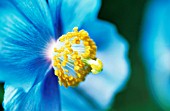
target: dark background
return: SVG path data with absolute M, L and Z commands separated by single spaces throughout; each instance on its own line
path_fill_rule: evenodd
M 129 56 L 131 64 L 131 75 L 130 79 L 127 84 L 127 85 L 123 91 L 119 93 L 116 97 L 115 103 L 109 109 L 109 111 L 157 111 L 161 111 L 155 103 L 150 94 L 148 88 L 146 76 L 146 71 L 144 67 L 144 65 L 142 61 L 139 49 L 140 41 L 140 34 L 142 25 L 142 21 L 145 8 L 148 1 L 146 0 L 103 0 L 102 5 L 102 7 L 99 14 L 99 18 L 109 21 L 116 25 L 120 34 L 124 36 L 124 37 L 129 43 L 130 47 L 129 52 Z M 2 101 L 3 97 L 3 85 L 0 85 L 0 101 Z

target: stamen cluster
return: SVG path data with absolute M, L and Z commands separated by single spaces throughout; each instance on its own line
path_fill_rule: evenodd
M 97 63 L 100 63 L 98 64 L 93 64 L 93 61 L 95 61 L 96 63 L 96 53 L 97 47 L 94 41 L 90 38 L 88 33 L 84 30 L 82 30 L 78 31 L 78 27 L 74 27 L 76 28 L 73 28 L 73 32 L 69 32 L 66 34 L 61 36 L 57 42 L 55 49 L 54 47 L 53 66 L 55 70 L 55 75 L 58 76 L 60 85 L 64 85 L 65 87 L 72 86 L 77 86 L 80 82 L 85 80 L 86 75 L 90 73 L 90 72 L 94 72 L 94 74 L 95 74 L 101 71 L 103 67 L 102 62 L 98 59 L 97 58 Z M 92 61 L 92 62 L 90 62 L 88 61 Z

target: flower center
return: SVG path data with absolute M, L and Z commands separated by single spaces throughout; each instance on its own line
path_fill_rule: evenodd
M 88 33 L 84 30 L 82 30 L 78 31 L 78 27 L 74 27 L 73 30 L 73 32 L 68 32 L 67 34 L 63 35 L 57 40 L 56 47 L 54 48 L 53 57 L 52 64 L 53 62 L 53 67 L 55 70 L 55 75 L 58 76 L 59 80 L 59 84 L 65 86 L 65 87 L 72 86 L 76 86 L 81 82 L 85 80 L 86 75 L 87 75 L 91 72 L 94 74 L 96 74 L 102 71 L 103 67 L 102 61 L 96 58 L 96 53 L 97 47 L 94 41 L 90 38 Z

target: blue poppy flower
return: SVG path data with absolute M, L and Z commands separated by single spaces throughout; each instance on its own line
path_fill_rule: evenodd
M 5 92 L 3 105 L 5 110 L 12 111 L 44 111 L 51 110 L 49 111 L 64 110 L 85 110 L 106 109 L 113 101 L 114 96 L 123 88 L 128 78 L 129 66 L 127 56 L 128 45 L 124 39 L 118 34 L 114 26 L 107 22 L 97 19 L 97 15 L 101 4 L 100 0 L 88 0 L 84 1 L 74 0 L 25 0 L 23 1 L 15 0 L 0 1 L 0 81 L 5 82 Z M 91 72 L 95 74 L 101 72 L 100 74 L 96 75 L 90 74 L 86 77 L 87 73 Z M 98 48 L 97 55 L 100 60 L 96 58 L 96 44 Z M 104 65 L 102 69 L 101 59 Z M 73 88 L 68 86 L 77 86 Z M 87 35 L 89 34 L 91 38 Z
M 170 1 L 168 0 L 162 0 L 164 1 L 158 0 L 154 0 L 156 1 L 149 2 L 147 10 L 145 17 L 145 23 L 143 28 L 142 43 L 142 48 L 144 59 L 145 60 L 148 72 L 148 79 L 151 90 L 151 92 L 155 99 L 158 104 L 165 110 L 170 110 L 170 83 L 170 39 L 169 34 L 170 36 L 170 30 L 169 32 L 170 26 L 169 22 L 170 16 L 169 12 L 170 10 Z

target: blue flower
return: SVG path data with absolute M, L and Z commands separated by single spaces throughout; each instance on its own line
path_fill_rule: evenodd
M 118 34 L 114 26 L 107 22 L 97 19 L 97 15 L 100 7 L 100 0 L 88 0 L 84 1 L 74 0 L 25 0 L 23 1 L 15 0 L 0 1 L 0 81 L 5 82 L 5 92 L 3 105 L 5 110 L 10 111 L 44 111 L 51 110 L 49 111 L 64 110 L 85 110 L 106 109 L 113 101 L 114 95 L 118 93 L 124 86 L 129 76 L 129 66 L 127 56 L 128 45 L 124 39 Z M 96 73 L 101 72 L 100 74 L 96 75 L 89 74 L 83 82 L 87 73 L 91 72 Z M 97 55 L 98 59 L 96 59 L 96 44 L 98 48 Z M 100 61 L 101 59 L 104 65 L 102 70 L 102 66 Z M 81 71 L 80 77 L 76 71 Z M 78 79 L 74 78 L 75 71 Z M 81 66 L 85 70 L 79 70 Z M 81 54 L 85 54 L 80 57 L 77 55 Z M 74 43 L 74 47 L 69 45 Z M 73 88 L 67 86 L 77 86 Z M 81 40 L 76 38 L 80 36 Z M 92 39 L 89 38 L 88 34 L 89 34 Z M 84 41 L 84 45 L 80 43 Z M 75 67 L 77 63 L 79 67 Z M 61 86 L 58 85 L 58 80 Z M 77 27 L 81 30 L 79 32 Z M 83 37 L 87 37 L 84 40 Z M 68 71 L 74 71 L 71 73 Z M 75 61 L 73 65 L 73 60 Z M 64 74 L 67 73 L 71 75 Z
M 159 105 L 165 110 L 170 110 L 170 83 L 170 30 L 169 32 L 170 26 L 169 22 L 170 16 L 169 12 L 170 10 L 170 1 L 168 0 L 162 0 L 164 1 L 158 0 L 156 0 L 149 3 L 145 17 L 145 23 L 143 28 L 142 43 L 142 50 L 144 58 L 144 59 L 146 63 L 148 74 L 148 79 L 152 95 L 154 96 L 154 98 Z

